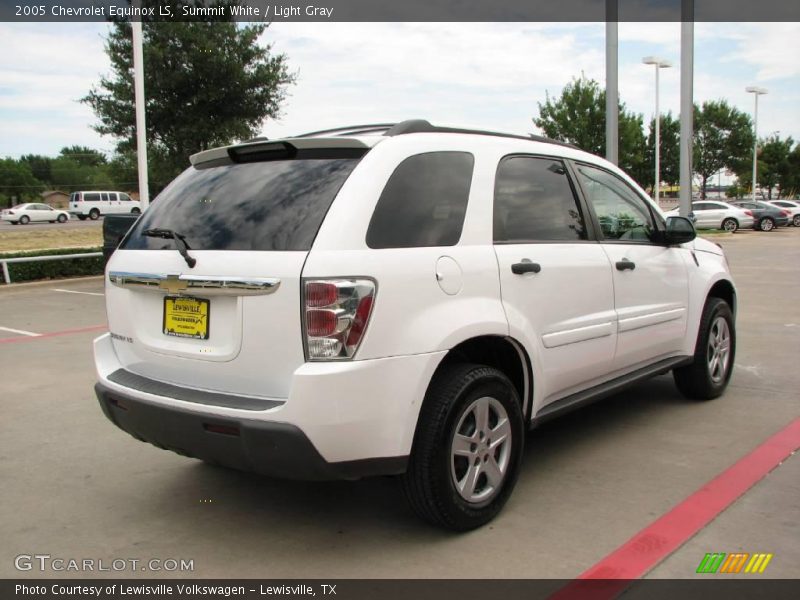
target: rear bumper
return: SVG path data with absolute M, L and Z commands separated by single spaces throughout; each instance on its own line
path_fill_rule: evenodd
M 143 377 L 120 363 L 109 335 L 95 339 L 94 348 L 98 382 L 96 390 L 103 411 L 110 420 L 133 437 L 176 452 L 234 468 L 294 479 L 347 479 L 403 472 L 410 452 L 419 412 L 429 382 L 445 352 L 356 361 L 304 363 L 293 372 L 288 398 L 258 398 L 238 396 L 207 389 L 197 389 Z
M 291 424 L 248 419 L 224 418 L 200 411 L 191 411 L 145 402 L 130 395 L 111 390 L 99 383 L 94 387 L 102 411 L 115 425 L 137 439 L 174 452 L 231 468 L 289 479 L 316 480 L 356 479 L 364 476 L 398 474 L 405 471 L 407 460 L 406 456 L 368 459 L 330 463 L 323 458 L 302 430 Z

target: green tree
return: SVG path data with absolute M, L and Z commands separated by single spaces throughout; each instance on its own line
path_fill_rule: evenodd
M 748 163 L 752 158 L 752 149 L 754 141 L 752 122 L 749 116 L 733 107 L 723 100 L 704 102 L 701 107 L 694 106 L 693 170 L 701 179 L 701 197 L 706 198 L 707 185 L 711 177 L 724 167 L 742 176 Z
M 785 182 L 781 184 L 781 193 L 786 197 L 796 197 L 800 191 L 800 142 L 798 142 L 790 153 L 787 159 L 787 173 Z
M 602 156 L 605 152 L 605 91 L 597 81 L 580 76 L 565 86 L 558 98 L 551 98 L 548 94 L 544 103 L 538 103 L 539 116 L 533 119 L 533 123 L 548 137 L 557 140 L 568 142 L 588 152 Z M 619 166 L 641 184 L 646 185 L 652 177 L 648 176 L 646 157 L 646 141 L 643 131 L 643 119 L 641 115 L 628 112 L 624 103 L 619 102 Z
M 11 158 L 0 159 L 0 196 L 2 194 L 5 206 L 9 206 L 23 199 L 36 197 L 44 188 L 43 184 L 35 178 L 31 169 L 28 163 L 23 161 L 18 161 Z
M 96 167 L 80 163 L 76 160 L 64 156 L 60 156 L 52 160 L 51 167 L 52 175 L 49 183 L 55 188 L 68 192 L 84 190 L 93 187 L 92 184 L 94 178 Z
M 106 155 L 94 149 L 88 147 L 77 145 L 62 148 L 59 156 L 71 159 L 81 165 L 94 167 L 107 163 Z
M 50 182 L 51 176 L 51 168 L 52 158 L 42 155 L 28 154 L 20 157 L 19 161 L 27 164 L 36 179 L 46 184 Z
M 783 194 L 791 177 L 789 158 L 795 141 L 790 137 L 782 139 L 776 134 L 760 142 L 758 158 L 758 181 L 759 185 L 766 188 L 768 199 L 772 199 L 772 187 L 778 186 L 779 197 Z
M 668 185 L 677 185 L 679 181 L 680 121 L 672 116 L 671 111 L 660 116 L 660 179 Z M 650 120 L 647 141 L 646 168 L 652 180 L 655 176 L 655 117 Z
M 159 157 L 159 166 L 166 174 L 156 178 L 169 180 L 187 166 L 189 155 L 207 148 L 253 137 L 258 133 L 264 120 L 278 116 L 288 86 L 296 77 L 288 71 L 286 55 L 273 53 L 271 44 L 258 43 L 268 24 L 243 25 L 217 18 L 212 22 L 144 22 L 143 43 L 148 151 Z M 119 22 L 114 24 L 106 42 L 106 51 L 111 61 L 112 73 L 100 81 L 82 101 L 92 107 L 99 120 L 96 131 L 118 138 L 117 151 L 123 153 L 135 151 L 135 121 L 131 32 L 129 23 Z M 146 0 L 141 4 L 158 6 L 153 0 Z M 173 6 L 192 3 L 172 2 Z M 164 186 L 153 186 L 155 191 Z M 174 7 L 173 14 L 180 14 Z

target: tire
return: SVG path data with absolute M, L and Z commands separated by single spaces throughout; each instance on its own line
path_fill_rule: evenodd
M 68 220 L 66 215 L 62 214 L 60 214 L 57 219 L 58 222 L 60 223 L 64 223 Z
M 429 387 L 420 413 L 407 472 L 402 477 L 404 494 L 413 510 L 421 517 L 431 523 L 455 531 L 467 531 L 484 525 L 497 515 L 509 497 L 516 482 L 524 443 L 524 427 L 520 401 L 514 386 L 502 372 L 490 367 L 474 364 L 455 364 L 444 367 L 436 374 Z M 504 442 L 491 441 L 492 433 L 504 436 Z M 457 441 L 456 434 L 461 436 L 461 445 Z M 482 420 L 486 428 L 480 427 Z
M 720 396 L 727 386 L 733 370 L 736 346 L 735 324 L 730 306 L 723 299 L 709 296 L 704 307 L 693 360 L 691 364 L 673 370 L 674 380 L 680 392 L 687 398 L 698 400 L 709 400 Z M 718 363 L 712 362 L 715 356 Z
M 30 221 L 30 218 L 26 215 L 22 215 L 19 220 L 18 222 L 23 225 L 27 225 Z
M 133 214 L 137 215 L 141 213 L 141 210 L 138 208 L 134 208 L 131 210 L 131 214 Z
M 86 215 L 78 215 L 78 219 L 82 221 L 85 221 L 87 217 Z
M 800 213 L 799 213 L 795 215 L 794 216 L 792 220 L 792 225 L 795 227 L 800 227 Z
M 89 215 L 88 215 L 91 220 L 96 220 L 100 217 L 100 213 L 98 209 L 94 208 L 92 210 L 91 208 Z
M 771 231 L 775 228 L 775 224 L 774 220 L 770 217 L 763 217 L 760 222 L 758 226 L 760 230 L 766 232 Z
M 734 218 L 725 218 L 722 223 L 722 229 L 732 233 L 738 230 L 739 226 L 738 221 Z

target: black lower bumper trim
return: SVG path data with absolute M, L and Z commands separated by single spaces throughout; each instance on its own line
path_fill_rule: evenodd
M 292 424 L 222 417 L 153 404 L 113 391 L 98 383 L 95 390 L 103 412 L 114 424 L 137 439 L 180 454 L 223 466 L 287 479 L 316 480 L 356 479 L 367 476 L 400 474 L 406 470 L 407 456 L 388 457 L 329 463 L 320 454 L 302 430 Z

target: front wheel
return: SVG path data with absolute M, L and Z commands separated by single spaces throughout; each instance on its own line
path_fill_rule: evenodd
M 473 364 L 453 364 L 441 369 L 431 383 L 421 410 L 408 469 L 403 478 L 403 488 L 410 505 L 419 516 L 432 523 L 456 531 L 467 531 L 485 524 L 497 515 L 509 497 L 516 482 L 524 441 L 524 430 L 520 399 L 514 386 L 502 372 L 490 367 Z
M 760 221 L 759 225 L 759 229 L 766 232 L 774 230 L 775 224 L 773 219 L 769 217 L 765 217 Z
M 704 307 L 693 360 L 691 364 L 673 370 L 674 380 L 680 392 L 688 398 L 702 400 L 712 399 L 721 395 L 727 386 L 733 371 L 736 343 L 735 325 L 731 308 L 724 300 L 714 297 L 709 297 Z
M 137 215 L 141 213 L 140 209 L 138 208 L 134 208 L 131 210 L 131 214 Z
M 722 229 L 729 232 L 735 232 L 739 226 L 737 220 L 733 218 L 726 218 L 722 223 Z
M 61 223 L 65 223 L 67 220 L 67 216 L 64 214 L 60 214 L 57 219 L 58 222 Z
M 800 227 L 800 213 L 799 213 L 795 215 L 794 216 L 792 220 L 792 223 L 794 227 Z

